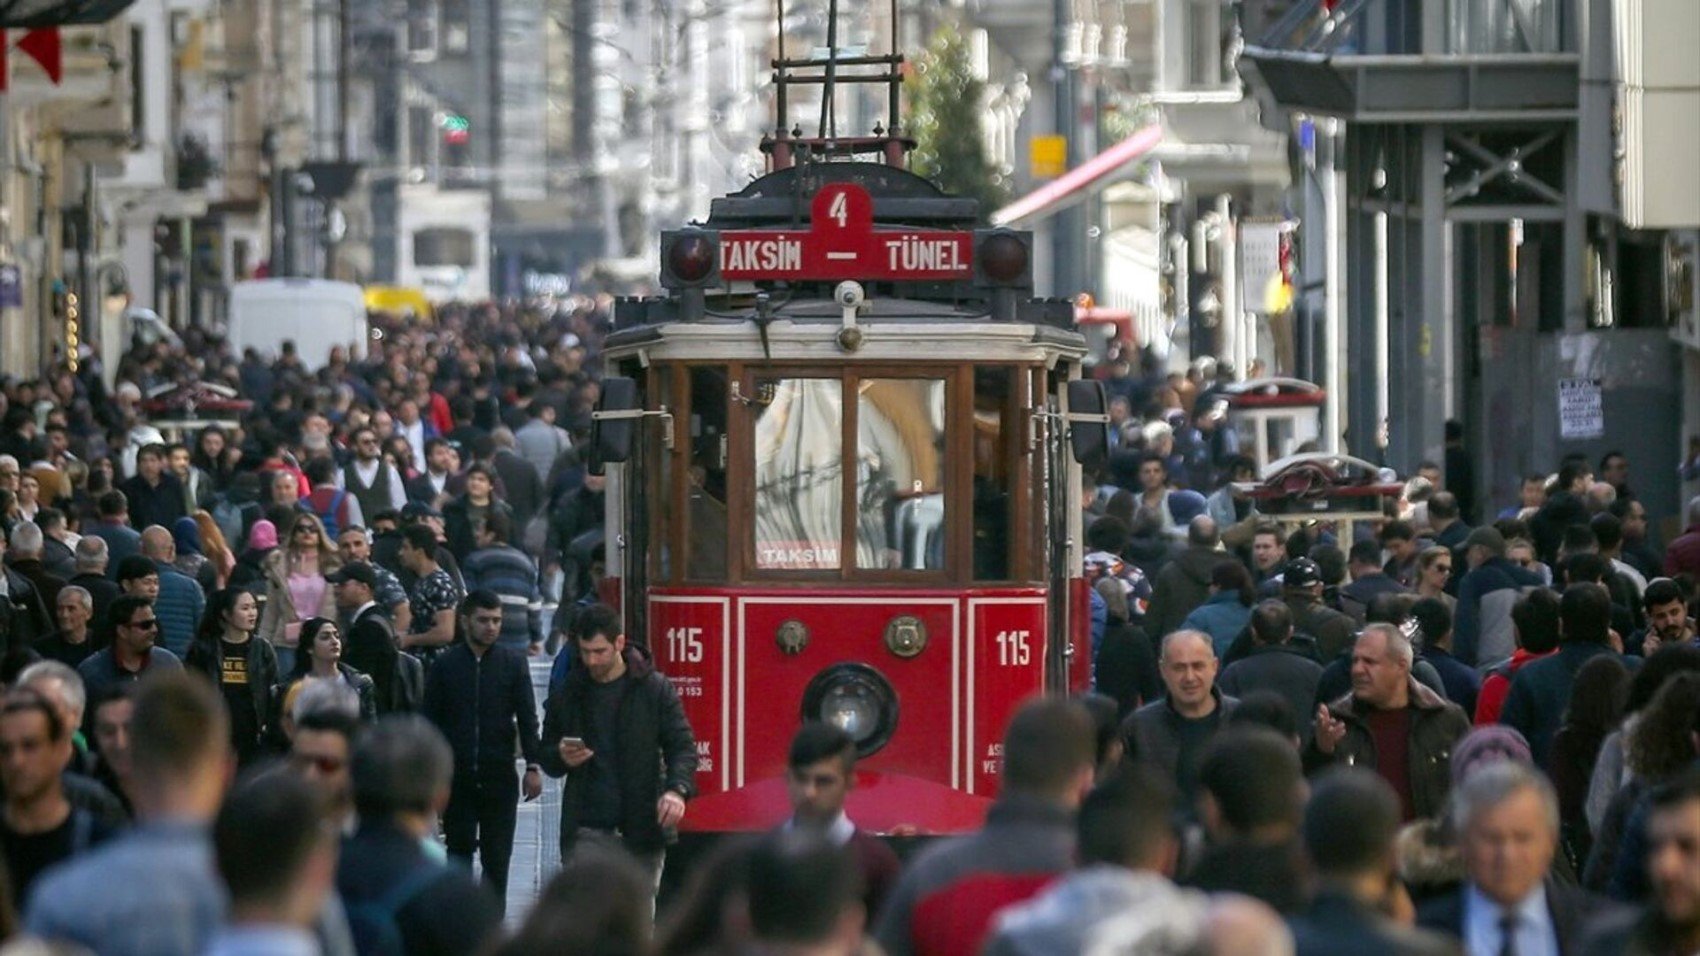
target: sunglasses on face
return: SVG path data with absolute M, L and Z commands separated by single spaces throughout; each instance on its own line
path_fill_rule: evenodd
M 135 629 L 144 630 L 152 630 L 157 628 L 159 624 L 157 618 L 140 621 L 131 622 L 128 626 Z

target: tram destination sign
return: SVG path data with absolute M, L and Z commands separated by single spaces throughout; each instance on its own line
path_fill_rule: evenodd
M 973 234 L 966 231 L 874 228 L 871 197 L 863 187 L 853 184 L 833 184 L 823 187 L 812 200 L 809 230 L 721 230 L 720 235 L 720 275 L 726 281 L 825 280 L 902 280 L 935 281 L 967 280 L 973 278 Z

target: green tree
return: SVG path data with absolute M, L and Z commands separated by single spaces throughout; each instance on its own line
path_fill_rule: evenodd
M 954 25 L 946 24 L 935 33 L 906 83 L 909 98 L 908 133 L 918 141 L 911 159 L 912 169 L 952 194 L 977 199 L 982 220 L 1008 200 L 1005 179 L 986 154 L 982 117 L 984 85 L 974 74 L 969 43 Z

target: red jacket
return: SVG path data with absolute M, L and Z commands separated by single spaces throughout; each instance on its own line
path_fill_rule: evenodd
M 1554 653 L 1533 654 L 1519 647 L 1506 664 L 1493 669 L 1484 679 L 1477 700 L 1474 722 L 1476 726 L 1497 724 L 1514 675 L 1525 665 Z
M 1700 578 L 1700 522 L 1689 527 L 1684 534 L 1672 541 L 1667 550 L 1664 562 L 1664 574 L 1673 576 L 1680 573 L 1687 573 Z
M 985 827 L 979 832 L 936 844 L 914 861 L 903 874 L 888 899 L 872 934 L 888 956 L 978 956 L 986 940 L 995 914 L 1004 907 L 1029 898 L 1072 867 L 1075 845 L 1071 811 L 1032 796 L 1005 793 L 990 808 Z

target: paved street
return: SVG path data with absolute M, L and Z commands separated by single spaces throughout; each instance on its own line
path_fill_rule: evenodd
M 526 916 L 547 881 L 559 867 L 558 841 L 560 782 L 546 776 L 543 796 L 537 801 L 521 804 L 519 808 L 507 900 L 507 917 L 510 926 L 518 926 Z M 540 717 L 552 660 L 546 657 L 533 660 L 531 664 Z

